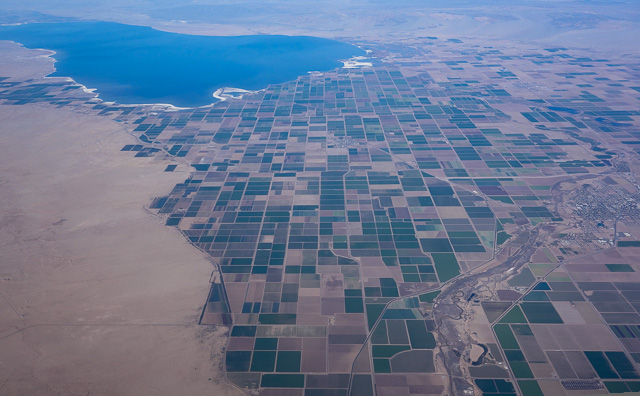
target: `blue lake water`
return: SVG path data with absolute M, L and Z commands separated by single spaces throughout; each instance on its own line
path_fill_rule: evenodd
M 363 50 L 352 45 L 333 40 L 302 36 L 273 36 L 269 35 L 228 37 L 191 35 L 162 32 L 151 28 L 104 22 L 68 22 L 64 23 L 42 23 L 13 26 L 0 26 L 0 40 L 11 40 L 22 44 L 28 48 L 42 48 L 56 51 L 56 71 L 50 76 L 67 76 L 90 88 L 96 88 L 101 99 L 125 104 L 144 103 L 166 103 L 187 107 L 208 105 L 216 100 L 211 96 L 218 88 L 229 87 L 257 90 L 272 84 L 290 81 L 310 71 L 326 71 L 342 66 L 339 60 L 366 54 Z

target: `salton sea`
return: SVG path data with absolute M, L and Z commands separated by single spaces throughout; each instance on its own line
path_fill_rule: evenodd
M 204 106 L 216 101 L 211 95 L 219 88 L 228 87 L 257 90 L 272 84 L 289 81 L 310 71 L 327 71 L 341 66 L 340 60 L 366 54 L 363 50 L 352 45 L 333 40 L 303 36 L 279 36 L 265 35 L 228 37 L 179 34 L 160 31 L 151 28 L 104 22 L 67 22 L 63 23 L 39 23 L 11 26 L 0 26 L 0 40 L 11 40 L 22 44 L 28 48 L 41 48 L 55 51 L 56 71 L 49 76 L 68 76 L 89 88 L 95 88 L 101 99 L 126 104 L 151 103 L 166 103 L 183 107 Z

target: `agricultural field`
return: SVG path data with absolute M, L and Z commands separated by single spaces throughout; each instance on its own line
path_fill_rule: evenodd
M 609 59 L 563 48 L 538 48 L 521 44 L 486 46 L 467 40 L 422 37 L 394 42 L 351 40 L 369 52 L 364 65 L 301 76 L 296 80 L 194 109 L 104 103 L 64 78 L 24 81 L 7 78 L 0 81 L 1 104 L 63 107 L 111 118 L 126 127 L 138 142 L 121 148 L 133 156 L 166 163 L 166 173 L 185 163 L 194 171 L 165 195 L 156 197 L 147 207 L 215 261 L 199 324 L 228 326 L 229 338 L 224 357 L 225 377 L 236 386 L 270 395 L 429 395 L 475 393 L 486 395 L 581 395 L 640 391 L 640 266 L 637 260 L 640 245 L 638 163 L 640 144 L 640 89 L 637 58 Z

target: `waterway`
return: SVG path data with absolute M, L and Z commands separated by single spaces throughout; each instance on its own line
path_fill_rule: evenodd
M 161 31 L 146 27 L 107 22 L 66 22 L 62 23 L 33 23 L 10 26 L 0 26 L 0 40 L 12 40 L 30 48 L 41 48 L 55 51 L 56 71 L 49 76 L 66 76 L 96 91 L 103 100 L 127 104 L 150 103 L 166 103 L 182 107 L 192 107 L 208 105 L 217 100 L 212 95 L 218 88 L 231 87 L 254 91 L 262 89 L 268 85 L 290 81 L 311 71 L 327 71 L 342 66 L 340 60 L 365 55 L 364 51 L 353 45 L 334 40 L 304 36 L 284 36 L 264 35 L 227 37 L 180 34 Z

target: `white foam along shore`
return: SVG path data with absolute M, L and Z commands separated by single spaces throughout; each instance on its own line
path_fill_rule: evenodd
M 224 101 L 228 99 L 238 99 L 249 93 L 260 92 L 258 91 L 252 91 L 239 88 L 224 87 L 215 91 L 212 96 L 220 101 Z
M 342 67 L 346 69 L 351 69 L 367 67 L 372 67 L 374 63 L 370 62 L 365 62 L 365 60 L 371 59 L 365 56 L 356 56 L 345 61 L 344 59 L 342 62 L 344 66 Z
M 105 104 L 116 104 L 119 106 L 148 106 L 154 109 L 162 108 L 162 109 L 170 111 L 177 111 L 191 109 L 191 107 L 180 107 L 167 103 L 148 103 L 130 104 L 118 103 L 114 101 L 107 101 L 99 97 L 99 92 L 97 92 L 97 88 L 90 88 L 78 82 L 69 76 L 49 76 L 56 71 L 55 64 L 58 61 L 55 59 L 56 51 L 42 48 L 35 48 L 35 50 L 43 52 L 39 57 L 48 58 L 52 60 L 51 71 L 42 78 L 47 79 L 60 79 L 71 82 L 79 86 L 84 93 L 95 95 L 94 99 L 96 99 Z M 29 49 L 22 44 L 14 41 L 8 40 L 22 48 Z M 212 102 L 211 104 L 198 107 L 205 107 L 213 105 Z
M 82 90 L 86 93 L 95 95 L 94 99 L 105 104 L 120 106 L 130 106 L 134 107 L 141 106 L 145 106 L 149 107 L 153 110 L 161 109 L 169 111 L 176 111 L 192 109 L 189 107 L 180 107 L 167 103 L 142 103 L 136 104 L 122 103 L 118 103 L 114 101 L 107 101 L 99 97 L 99 93 L 97 92 L 97 88 L 89 88 L 82 84 L 77 82 L 72 78 L 67 76 L 63 77 L 49 77 L 45 76 L 45 78 L 62 78 L 75 84 L 79 85 Z M 205 106 L 199 106 L 202 107 L 211 106 L 207 105 Z

